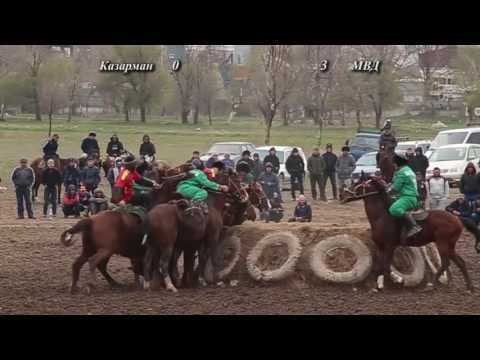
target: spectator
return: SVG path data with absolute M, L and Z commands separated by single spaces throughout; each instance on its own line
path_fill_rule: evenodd
M 264 165 L 268 163 L 271 163 L 273 166 L 273 172 L 278 175 L 280 167 L 280 163 L 279 159 L 276 154 L 276 150 L 273 146 L 271 149 L 270 147 L 269 154 L 264 158 L 263 163 Z
M 293 148 L 292 152 L 288 158 L 286 162 L 286 169 L 290 175 L 291 190 L 292 200 L 295 201 L 296 197 L 295 193 L 298 186 L 301 195 L 305 194 L 304 193 L 304 186 L 303 182 L 305 171 L 305 165 L 302 157 L 301 157 L 297 148 Z
M 385 145 L 385 148 L 388 152 L 393 153 L 397 145 L 397 141 L 395 137 L 395 134 L 392 128 L 390 120 L 386 120 L 386 121 L 382 130 L 379 142 L 380 142 L 380 145 Z
M 124 150 L 123 144 L 120 142 L 118 137 L 115 133 L 110 139 L 110 141 L 107 146 L 107 152 L 108 156 L 115 158 L 120 156 Z
M 63 182 L 66 193 L 68 187 L 71 185 L 75 186 L 76 190 L 78 190 L 80 183 L 80 172 L 77 166 L 75 159 L 69 159 L 68 165 L 67 166 L 64 170 L 63 175 Z
M 349 152 L 350 150 L 348 146 L 342 146 L 342 153 L 338 159 L 336 163 L 336 167 L 340 197 L 343 198 L 343 193 L 345 188 L 351 186 L 351 175 L 355 168 L 355 160 Z
M 84 212 L 85 210 L 85 215 L 88 215 L 90 202 L 89 201 L 91 197 L 91 193 L 87 190 L 83 183 L 80 187 L 79 195 L 80 199 L 80 204 L 79 208 L 80 212 Z
M 149 135 L 145 134 L 143 137 L 139 152 L 140 156 L 148 156 L 153 158 L 154 159 L 155 158 L 156 150 L 154 145 L 151 141 Z
M 24 202 L 27 212 L 29 219 L 35 219 L 32 208 L 31 197 L 31 188 L 35 181 L 35 175 L 33 170 L 30 166 L 29 168 L 27 159 L 20 159 L 20 166 L 16 167 L 13 171 L 11 176 L 11 180 L 15 187 L 16 196 L 17 200 L 17 219 L 24 219 Z
M 98 189 L 97 188 L 94 192 L 94 196 L 89 199 L 89 210 L 91 215 L 94 215 L 102 211 L 104 211 L 108 209 L 108 201 L 105 195 L 102 190 Z
M 250 170 L 250 172 L 253 170 L 254 166 L 255 165 L 253 161 L 250 157 L 251 155 L 250 151 L 246 150 L 242 153 L 242 155 L 241 159 L 237 162 L 236 169 L 237 172 L 239 172 L 239 165 L 242 164 L 246 163 L 248 166 Z
M 200 160 L 200 152 L 198 151 L 193 151 L 191 159 L 187 161 L 187 163 L 191 163 L 195 160 L 197 160 L 198 168 L 199 170 L 203 170 L 205 167 L 204 161 Z
M 428 195 L 427 185 L 421 172 L 419 170 L 416 174 L 417 188 L 420 200 L 420 207 L 425 210 L 426 202 Z
M 205 165 L 206 168 L 211 168 L 214 163 L 218 161 L 218 155 L 216 154 L 212 154 L 212 155 L 207 161 Z
M 444 209 L 448 212 L 452 213 L 454 215 L 459 217 L 463 220 L 472 220 L 471 215 L 472 217 L 472 208 L 469 204 L 464 198 L 460 197 L 461 198 L 458 198 L 449 205 Z
M 83 140 L 81 146 L 82 151 L 89 156 L 96 155 L 100 154 L 100 149 L 98 143 L 96 139 L 96 135 L 94 132 L 90 132 L 92 133 L 89 133 L 88 137 Z
M 382 144 L 379 146 L 379 150 L 376 155 L 376 167 L 379 168 L 380 166 L 380 154 L 385 151 L 386 151 L 386 148 L 384 144 Z
M 111 187 L 112 191 L 117 178 L 121 170 L 122 164 L 122 158 L 121 160 L 120 158 L 115 160 L 115 166 L 110 168 L 107 175 L 107 179 Z
M 0 193 L 2 193 L 6 191 L 8 189 L 6 187 L 0 186 Z M 1 185 L 1 181 L 2 181 L 0 177 L 0 183 Z
M 87 154 L 82 154 L 82 155 L 79 159 L 78 164 L 78 168 L 80 172 L 87 166 L 88 156 Z
M 59 136 L 58 134 L 54 134 L 48 141 L 44 147 L 43 148 L 44 157 L 43 158 L 45 162 L 52 158 L 54 159 L 58 159 L 58 153 L 57 155 L 58 145 Z
M 472 213 L 471 218 L 475 223 L 475 224 L 477 227 L 480 222 L 480 199 L 478 199 L 474 202 L 474 206 L 472 209 Z
M 327 200 L 325 194 L 325 189 L 323 185 L 323 175 L 325 171 L 326 167 L 326 163 L 324 158 L 320 154 L 318 147 L 314 147 L 312 154 L 307 161 L 307 169 L 309 173 L 310 179 L 311 189 L 313 200 L 317 200 L 317 185 L 320 192 L 320 198 L 323 202 Z
M 337 196 L 336 173 L 336 169 L 337 157 L 332 151 L 333 149 L 332 144 L 327 144 L 326 151 L 322 156 L 324 159 L 326 165 L 323 178 L 324 182 L 323 183 L 323 192 L 325 193 L 327 181 L 330 179 L 334 199 L 337 200 Z
M 281 194 L 279 180 L 277 175 L 273 171 L 273 164 L 269 163 L 266 163 L 264 172 L 259 176 L 258 181 L 262 186 L 264 192 L 268 199 L 271 200 L 273 199 L 275 193 L 277 193 L 280 201 L 281 199 Z
M 57 209 L 57 195 L 58 191 L 57 187 L 62 181 L 62 177 L 60 172 L 55 167 L 55 163 L 53 159 L 49 159 L 47 162 L 47 168 L 43 170 L 42 177 L 42 184 L 45 185 L 44 194 L 44 202 L 43 211 L 44 217 L 47 217 L 47 211 L 50 204 L 52 209 L 52 216 L 55 217 Z
M 412 169 L 415 173 L 420 172 L 425 180 L 426 177 L 426 173 L 428 166 L 429 168 L 429 163 L 428 159 L 424 154 L 423 156 L 423 151 L 421 147 L 417 147 L 415 150 L 415 156 L 410 160 L 409 164 Z
M 437 166 L 433 170 L 433 176 L 428 179 L 427 184 L 428 191 L 429 197 L 429 208 L 432 210 L 443 210 L 447 206 L 447 202 L 449 194 L 449 183 L 444 177 L 440 175 L 440 170 Z
M 254 178 L 255 182 L 257 180 L 261 173 L 262 174 L 264 170 L 264 168 L 263 163 L 260 161 L 258 153 L 254 153 L 253 158 L 253 163 L 252 174 Z
M 289 222 L 311 222 L 312 218 L 312 211 L 310 205 L 308 204 L 304 195 L 300 195 L 298 199 L 297 205 L 295 208 L 293 217 L 289 219 Z
M 95 166 L 95 162 L 92 158 L 87 161 L 87 167 L 82 170 L 81 175 L 81 183 L 86 187 L 87 191 L 93 192 L 97 187 L 101 180 L 100 176 L 100 172 L 98 168 L 98 167 Z
M 271 221 L 276 222 L 276 223 L 280 222 L 283 217 L 284 210 L 281 203 L 281 199 L 279 195 L 276 191 L 273 195 L 273 197 L 270 201 L 271 208 L 266 212 L 266 216 L 265 220 L 267 223 Z
M 465 199 L 470 206 L 472 206 L 474 201 L 477 200 L 479 187 L 478 180 L 475 167 L 473 163 L 469 162 L 460 180 L 460 192 L 464 195 Z
M 80 198 L 79 193 L 75 185 L 72 184 L 68 186 L 65 192 L 63 200 L 63 204 L 62 208 L 65 219 L 69 216 L 75 216 L 77 219 L 80 215 Z
M 242 162 L 238 164 L 237 165 L 236 169 L 240 182 L 243 184 L 250 185 L 254 180 L 252 173 L 251 175 L 251 170 L 249 166 L 246 162 Z
M 411 147 L 407 149 L 405 154 L 407 157 L 409 161 L 409 165 L 412 169 L 413 170 L 412 166 L 411 164 L 414 158 L 414 151 Z
M 226 169 L 232 169 L 232 171 L 235 167 L 234 161 L 232 160 L 231 160 L 229 152 L 224 155 L 224 160 L 223 158 L 222 162 L 225 166 Z

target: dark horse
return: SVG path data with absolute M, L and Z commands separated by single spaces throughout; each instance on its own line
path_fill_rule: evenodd
M 390 272 L 394 251 L 400 244 L 400 239 L 403 223 L 389 214 L 388 209 L 391 202 L 383 184 L 376 178 L 366 179 L 362 173 L 362 178 L 346 193 L 345 202 L 363 199 L 367 216 L 372 230 L 372 238 L 378 248 L 380 255 L 380 267 L 377 273 L 377 289 L 383 289 L 385 276 L 391 275 L 395 282 L 402 283 L 403 279 L 397 275 Z M 455 216 L 445 211 L 437 210 L 430 210 L 426 218 L 419 223 L 422 227 L 422 231 L 407 240 L 408 246 L 420 247 L 432 242 L 436 243 L 441 259 L 441 265 L 433 280 L 433 285 L 437 286 L 440 275 L 448 269 L 451 260 L 458 266 L 462 273 L 469 291 L 473 291 L 473 286 L 467 271 L 464 260 L 456 253 L 455 248 L 463 229 L 462 222 Z M 475 236 L 476 240 L 475 248 L 479 251 L 480 234 L 479 230 L 467 229 Z
M 385 180 L 389 183 L 392 181 L 394 175 L 395 169 L 393 160 L 394 152 L 391 152 L 387 150 L 384 149 L 379 151 L 378 156 L 378 166 L 380 170 L 381 174 Z
M 40 186 L 42 182 L 42 171 L 46 168 L 46 164 L 43 158 L 38 158 L 33 160 L 31 164 L 31 168 L 33 169 L 35 176 L 35 180 L 34 184 L 32 188 L 32 201 L 35 201 L 35 198 L 38 197 L 38 191 Z M 60 173 L 63 174 L 63 172 L 68 163 L 69 159 L 53 158 L 55 162 L 55 166 Z M 61 201 L 61 191 L 63 180 L 57 184 L 58 190 L 58 195 L 57 200 L 60 205 Z
M 82 252 L 72 265 L 72 278 L 71 293 L 76 292 L 81 267 L 88 261 L 90 265 L 90 283 L 86 286 L 89 292 L 95 281 L 95 269 L 98 268 L 109 284 L 113 287 L 120 285 L 107 273 L 107 265 L 111 255 L 118 254 L 131 259 L 136 281 L 143 272 L 143 258 L 145 251 L 145 247 L 141 245 L 144 226 L 134 214 L 117 211 L 105 211 L 86 219 L 82 220 L 61 235 L 61 243 L 69 247 L 73 242 L 73 234 L 82 233 Z M 146 199 L 147 210 L 158 204 L 165 203 L 173 199 L 177 183 L 185 178 L 188 174 L 181 174 L 174 177 L 162 179 L 160 187 L 152 190 Z M 113 202 L 120 200 L 112 198 Z

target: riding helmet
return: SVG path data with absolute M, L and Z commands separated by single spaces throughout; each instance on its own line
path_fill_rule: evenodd
M 400 166 L 408 164 L 409 160 L 407 156 L 405 154 L 401 153 L 395 153 L 394 157 L 393 161 L 394 159 L 395 165 L 396 163 L 399 167 Z

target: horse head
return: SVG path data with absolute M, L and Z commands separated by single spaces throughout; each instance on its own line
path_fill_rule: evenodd
M 261 211 L 264 211 L 269 209 L 269 204 L 268 199 L 264 191 L 263 192 L 263 187 L 258 182 L 254 182 L 248 186 L 247 189 L 250 198 L 250 202 Z
M 381 178 L 376 176 L 374 177 L 369 177 L 362 171 L 359 179 L 353 182 L 351 186 L 344 191 L 344 196 L 342 200 L 343 203 L 349 202 L 362 199 L 374 195 L 378 195 L 384 191 L 384 185 L 381 184 L 385 181 Z
M 236 201 L 242 203 L 246 203 L 251 199 L 247 190 L 242 184 L 238 175 L 234 172 L 230 171 L 231 169 L 222 172 L 217 179 L 218 183 L 223 185 L 227 185 L 229 188 L 228 194 Z

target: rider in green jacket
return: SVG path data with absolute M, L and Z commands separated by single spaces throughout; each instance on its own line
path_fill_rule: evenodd
M 405 155 L 395 154 L 394 161 L 398 168 L 397 172 L 395 174 L 391 185 L 388 187 L 387 192 L 391 193 L 392 192 L 398 194 L 398 199 L 389 207 L 389 213 L 396 218 L 403 218 L 406 220 L 408 227 L 406 237 L 401 239 L 403 244 L 407 239 L 422 230 L 417 224 L 410 212 L 418 207 L 418 194 L 416 176 L 412 169 L 408 165 L 408 160 Z
M 191 164 L 196 168 L 190 171 L 191 177 L 180 182 L 177 186 L 176 191 L 186 198 L 192 200 L 192 207 L 198 207 L 202 209 L 205 214 L 208 214 L 208 206 L 206 202 L 209 193 L 204 189 L 210 189 L 216 191 L 228 192 L 228 186 L 216 183 L 209 180 L 207 175 L 203 171 L 199 169 L 200 165 L 199 161 L 195 160 Z M 211 168 L 214 169 L 215 175 L 217 175 L 219 171 L 223 169 L 224 166 L 222 162 L 216 162 L 212 164 Z

